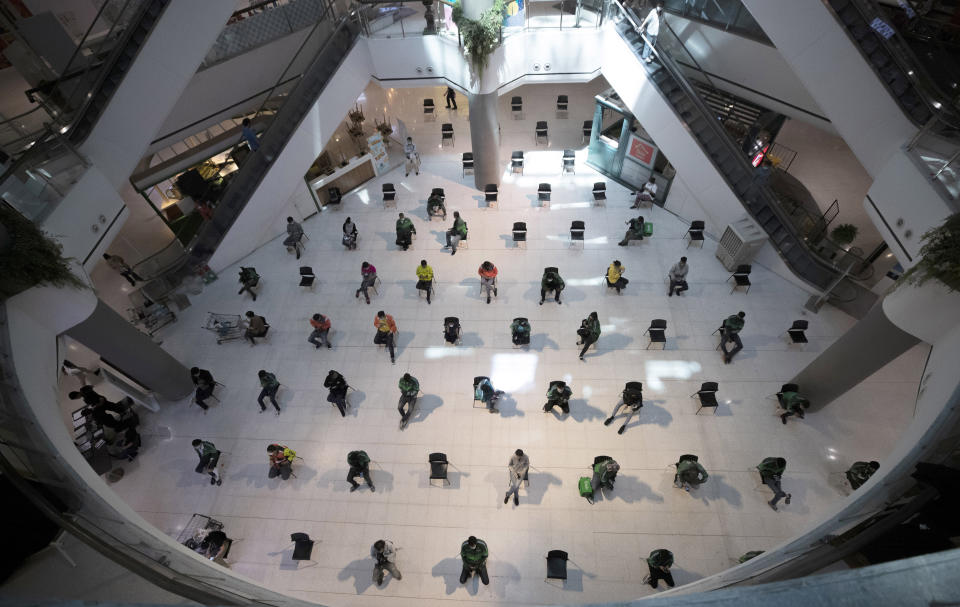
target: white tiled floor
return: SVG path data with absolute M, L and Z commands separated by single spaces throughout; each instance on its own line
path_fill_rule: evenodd
M 630 212 L 626 190 L 608 182 L 608 208 L 591 207 L 591 185 L 600 178 L 578 157 L 576 176 L 558 176 L 561 148 L 579 143 L 579 124 L 593 107 L 572 111 L 568 129 L 557 123 L 549 150 L 533 151 L 531 112 L 523 122 L 502 118 L 504 171 L 514 148 L 527 150 L 526 175 L 503 179 L 499 210 L 483 210 L 471 176 L 460 179 L 460 152 L 469 149 L 464 102 L 453 152 L 438 150 L 440 122 L 422 124 L 417 115 L 423 90 L 394 92 L 411 110 L 409 123 L 423 155 L 421 175 L 407 178 L 397 169 L 345 198 L 344 209 L 315 216 L 304 224 L 310 240 L 302 263 L 312 265 L 320 278 L 312 292 L 298 288 L 297 263 L 276 240 L 243 260 L 264 277 L 258 301 L 237 296 L 236 268 L 223 272 L 163 334 L 165 347 L 186 364 L 208 368 L 225 386 L 207 416 L 187 400 L 144 417 L 144 450 L 114 489 L 146 518 L 174 536 L 195 511 L 223 520 L 236 543 L 230 557 L 233 569 L 280 591 L 330 605 L 434 605 L 478 601 L 508 605 L 580 603 L 626 600 L 649 594 L 642 556 L 663 546 L 676 554 L 674 574 L 680 584 L 726 569 L 746 550 L 767 549 L 798 532 L 843 496 L 836 475 L 856 459 L 883 459 L 911 417 L 925 348 L 915 348 L 824 411 L 783 426 L 770 395 L 855 322 L 830 306 L 808 318 L 802 310 L 805 294 L 763 267 L 754 266 L 752 290 L 732 294 L 712 243 L 686 249 L 684 222 L 659 207 L 643 214 L 655 224 L 655 236 L 635 246 L 617 247 Z M 272 323 L 269 339 L 255 347 L 238 340 L 220 345 L 202 327 L 207 311 L 241 314 L 251 308 Z M 426 221 L 425 199 L 432 187 L 445 187 L 449 211 L 460 210 L 470 229 L 469 248 L 452 256 L 440 249 L 447 223 Z M 576 484 L 597 454 L 612 455 L 622 466 L 615 490 L 592 506 L 578 496 Z M 458 584 L 460 542 L 472 533 L 489 542 L 491 585 Z M 602 424 L 628 379 L 645 382 L 645 408 L 623 436 Z M 788 459 L 784 485 L 794 501 L 776 514 L 765 503 L 771 496 L 750 470 L 771 454 Z M 223 486 L 213 487 L 193 470 L 196 460 L 189 443 L 195 436 L 210 440 L 227 453 Z M 370 544 L 383 537 L 399 544 L 402 580 L 371 586 Z M 419 233 L 411 251 L 399 252 L 393 243 L 396 212 L 379 205 L 381 183 L 397 183 L 400 210 L 412 217 Z M 730 366 L 723 364 L 712 333 L 724 316 L 745 310 L 744 349 Z M 518 446 L 529 453 L 533 467 L 519 507 L 503 506 L 507 459 Z M 682 453 L 697 453 L 712 477 L 698 492 L 690 494 L 672 487 L 672 465 Z M 345 453 L 359 447 L 371 454 L 377 491 L 348 493 Z M 418 376 L 424 394 L 406 431 L 398 430 L 396 382 L 405 371 Z M 358 391 L 345 420 L 325 400 L 324 377 L 329 369 L 338 369 Z M 397 364 L 372 344 L 374 313 L 381 308 L 395 317 L 400 333 Z M 268 480 L 265 446 L 282 442 L 302 456 L 290 481 Z M 256 370 L 274 371 L 281 382 L 282 415 L 258 414 Z M 495 386 L 507 392 L 498 416 L 471 407 L 473 376 L 490 375 Z M 604 328 L 596 350 L 580 363 L 574 342 L 579 321 L 595 309 Z M 566 378 L 574 394 L 568 419 L 541 412 L 548 381 Z M 544 583 L 544 553 L 557 547 L 571 553 L 571 577 L 564 589 Z M 540 275 L 544 266 L 558 266 L 567 284 L 562 304 L 537 305 Z M 681 254 L 690 257 L 690 292 L 667 299 L 663 276 Z M 369 306 L 353 298 L 362 260 L 374 263 L 384 284 Z M 307 341 L 309 316 L 317 311 L 332 317 L 334 350 L 315 350 Z M 501 270 L 499 297 L 489 306 L 479 297 L 476 268 L 488 258 Z M 718 415 L 696 416 L 692 392 L 709 380 L 720 382 Z M 414 268 L 423 257 L 434 267 L 439 282 L 432 306 L 416 293 Z M 625 263 L 630 284 L 620 298 L 601 286 L 600 275 L 615 257 Z M 427 455 L 445 451 L 451 462 L 451 487 L 429 487 Z M 306 532 L 317 540 L 312 563 L 291 563 L 290 532 Z M 511 348 L 508 325 L 516 315 L 530 318 L 534 334 L 529 351 Z M 653 317 L 668 320 L 666 351 L 646 350 L 644 331 Z M 465 335 L 461 347 L 444 346 L 440 321 L 449 314 L 460 317 Z M 810 320 L 809 345 L 789 346 L 781 334 L 797 317 Z M 348 214 L 360 227 L 359 251 L 347 252 L 339 244 L 340 224 Z M 509 234 L 513 221 L 527 221 L 530 232 L 526 250 L 513 249 Z M 570 247 L 567 229 L 575 218 L 587 222 L 586 246 Z M 552 209 L 534 207 L 536 183 L 554 183 Z M 555 99 L 557 87 L 524 88 L 525 100 Z

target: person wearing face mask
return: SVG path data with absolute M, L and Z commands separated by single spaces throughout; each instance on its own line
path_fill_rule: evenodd
M 643 21 L 640 26 L 640 33 L 646 33 L 646 38 L 645 45 L 642 54 L 642 59 L 647 63 L 651 63 L 653 59 L 651 55 L 659 33 L 660 25 L 664 6 L 664 2 L 658 2 L 653 10 L 651 10 Z

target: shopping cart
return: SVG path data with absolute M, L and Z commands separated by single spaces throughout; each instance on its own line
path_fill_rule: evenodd
M 203 328 L 216 334 L 217 338 L 217 345 L 227 341 L 243 338 L 245 327 L 240 315 L 236 314 L 220 314 L 208 312 L 207 320 Z

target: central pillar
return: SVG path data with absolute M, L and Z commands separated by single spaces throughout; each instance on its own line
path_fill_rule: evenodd
M 499 155 L 500 147 L 500 131 L 498 115 L 498 94 L 494 92 L 479 94 L 470 93 L 468 97 L 469 109 L 469 120 L 471 132 L 472 151 L 474 158 L 474 171 L 475 185 L 477 189 L 483 191 L 487 184 L 495 184 L 499 186 L 501 171 Z

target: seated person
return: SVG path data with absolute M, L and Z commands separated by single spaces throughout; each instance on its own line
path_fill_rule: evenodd
M 625 234 L 624 239 L 617 244 L 620 246 L 627 246 L 630 240 L 643 240 L 644 236 L 643 228 L 644 224 L 644 216 L 638 216 L 637 218 L 631 219 L 624 223 L 627 223 L 629 227 Z
M 349 469 L 346 481 L 351 484 L 350 492 L 356 491 L 360 485 L 354 479 L 358 476 L 362 476 L 372 492 L 375 492 L 375 487 L 370 474 L 369 465 L 371 460 L 366 452 L 362 450 L 356 450 L 348 453 L 347 458 Z
M 676 465 L 676 472 L 674 480 L 675 486 L 689 491 L 697 488 L 708 479 L 709 476 L 703 466 L 699 464 L 697 456 L 691 455 L 683 455 Z
M 845 475 L 853 490 L 857 489 L 869 480 L 869 479 L 879 468 L 879 463 L 876 461 L 865 462 L 857 461 L 846 471 Z
M 366 261 L 363 261 L 361 267 L 361 284 L 355 293 L 355 297 L 359 299 L 361 292 L 363 295 L 367 304 L 370 304 L 370 299 L 368 289 L 375 284 L 377 277 L 377 271 L 374 265 Z
M 252 345 L 256 345 L 255 338 L 259 337 L 263 337 L 266 335 L 268 326 L 264 317 L 257 315 L 252 311 L 247 311 L 245 314 L 247 321 L 247 327 L 245 331 L 245 337 L 249 339 Z
M 781 487 L 781 477 L 785 469 L 786 463 L 785 459 L 781 457 L 766 457 L 757 468 L 761 476 L 762 482 L 773 490 L 775 496 L 767 503 L 773 510 L 777 512 L 777 503 L 780 499 L 785 497 L 785 503 L 789 505 L 791 500 L 791 495 L 784 492 Z
M 597 312 L 593 311 L 587 318 L 582 321 L 581 326 L 577 331 L 579 338 L 577 345 L 583 344 L 583 347 L 579 355 L 580 360 L 583 361 L 587 350 L 592 345 L 597 342 L 601 333 L 601 327 L 598 318 Z
M 413 413 L 416 402 L 418 392 L 420 391 L 420 386 L 418 380 L 409 373 L 405 373 L 399 381 L 398 386 L 401 392 L 401 396 L 398 403 L 398 410 L 401 416 L 401 421 L 402 425 L 406 425 Z
M 385 345 L 390 355 L 391 362 L 395 364 L 395 348 L 396 338 L 398 331 L 397 326 L 392 316 L 381 310 L 377 314 L 374 320 L 374 324 L 376 331 L 374 339 L 374 343 L 378 345 Z
M 513 345 L 528 345 L 530 342 L 531 326 L 529 322 L 526 318 L 515 318 L 510 326 Z
M 628 279 L 624 278 L 623 275 L 626 269 L 619 260 L 614 260 L 608 268 L 606 276 L 606 280 L 608 287 L 615 288 L 618 294 L 620 294 L 622 289 L 629 283 Z
M 491 303 L 491 292 L 495 297 L 497 294 L 496 279 L 498 271 L 495 265 L 489 261 L 484 261 L 477 271 L 481 281 L 481 293 L 486 289 L 486 304 Z
M 204 401 L 213 394 L 216 383 L 209 370 L 192 367 L 190 371 L 192 380 L 196 388 L 194 402 L 206 412 L 209 407 Z
M 342 240 L 342 244 L 349 250 L 355 250 L 357 245 L 358 231 L 356 225 L 352 221 L 350 217 L 347 217 L 343 224 L 342 229 L 343 233 Z
M 267 448 L 270 466 L 268 476 L 271 479 L 279 476 L 284 480 L 288 480 L 292 472 L 292 463 L 296 456 L 296 452 L 283 445 L 275 444 L 271 444 Z
M 215 560 L 224 556 L 229 546 L 228 539 L 225 533 L 221 530 L 215 530 L 209 532 L 200 544 L 201 553 L 210 560 Z
M 216 470 L 216 466 L 220 456 L 220 452 L 212 442 L 202 440 L 198 438 L 193 440 L 191 444 L 199 457 L 199 462 L 194 471 L 201 474 L 205 473 L 211 475 L 210 484 L 220 485 L 222 482 Z
M 288 236 L 283 242 L 288 251 L 292 248 L 296 253 L 296 258 L 300 259 L 301 255 L 302 239 L 304 232 L 302 226 L 291 217 L 287 217 L 287 224 L 286 229 Z
M 325 380 L 323 386 L 329 388 L 327 401 L 334 404 L 340 412 L 342 417 L 345 417 L 347 404 L 346 397 L 348 385 L 344 377 L 338 372 L 334 370 L 330 370 Z
M 399 213 L 399 217 L 396 223 L 396 244 L 406 251 L 412 243 L 412 235 L 417 233 L 416 232 L 415 226 L 409 218 L 405 217 L 403 213 Z
M 795 415 L 804 420 L 805 414 L 804 410 L 810 406 L 810 401 L 804 397 L 800 396 L 797 392 L 787 391 L 778 395 L 778 400 L 785 411 L 780 417 L 783 424 L 787 424 L 787 418 Z
M 452 255 L 455 255 L 460 241 L 467 239 L 468 230 L 466 222 L 460 216 L 459 211 L 454 211 L 454 222 L 452 227 L 446 233 L 446 244 L 444 248 L 452 248 Z
M 471 575 L 475 572 L 480 576 L 481 582 L 485 585 L 489 585 L 489 577 L 486 566 L 486 562 L 489 553 L 487 545 L 484 541 L 473 536 L 469 536 L 467 540 L 462 543 L 461 550 L 461 558 L 463 564 L 460 577 L 460 583 L 465 584 Z
M 745 312 L 739 311 L 737 314 L 729 316 L 722 322 L 721 329 L 721 349 L 724 355 L 724 360 L 725 364 L 729 364 L 733 358 L 743 347 L 742 341 L 739 337 L 739 333 L 743 328 L 745 324 Z M 733 343 L 734 347 L 728 351 L 727 343 Z
M 642 400 L 642 386 L 641 382 L 628 382 L 622 394 L 622 401 L 616 405 L 610 417 L 604 421 L 604 425 L 610 425 L 614 420 L 622 407 L 627 407 L 627 418 L 619 429 L 617 434 L 623 434 L 633 415 L 638 414 L 643 405 Z
M 125 459 L 132 462 L 138 454 L 138 450 L 141 445 L 141 438 L 135 427 L 128 427 L 122 432 L 117 433 L 107 447 L 108 454 L 114 458 Z
M 428 217 L 440 216 L 444 221 L 446 218 L 446 211 L 443 197 L 438 193 L 433 193 L 428 197 L 427 205 Z
M 564 381 L 558 380 L 551 382 L 546 395 L 548 400 L 543 408 L 544 412 L 551 412 L 554 406 L 559 406 L 563 414 L 569 414 L 569 400 L 572 395 L 572 391 Z
M 594 460 L 593 469 L 593 475 L 591 481 L 594 496 L 599 489 L 605 488 L 609 490 L 613 490 L 617 474 L 620 468 L 619 464 L 614 460 L 607 456 L 599 456 Z M 589 502 L 593 503 L 593 498 L 589 498 Z
M 253 267 L 241 267 L 239 274 L 239 282 L 242 284 L 242 288 L 238 291 L 238 295 L 242 295 L 245 291 L 249 292 L 253 300 L 256 300 L 257 296 L 252 290 L 259 282 L 259 275 Z
M 629 208 L 639 208 L 642 202 L 652 202 L 656 195 L 658 189 L 655 178 L 651 176 L 648 181 L 637 194 L 634 204 Z
M 479 382 L 475 384 L 475 399 L 483 401 L 490 413 L 497 413 L 496 404 L 503 392 L 495 389 L 488 377 L 481 377 Z
M 427 264 L 426 260 L 422 260 L 416 270 L 416 274 L 418 279 L 416 286 L 417 290 L 422 290 L 426 292 L 427 303 L 431 304 L 432 286 L 434 275 L 432 267 Z
M 555 268 L 547 268 L 544 272 L 541 282 L 541 296 L 540 305 L 543 305 L 547 293 L 553 291 L 556 303 L 561 304 L 560 297 L 561 293 L 565 286 L 564 282 Z

